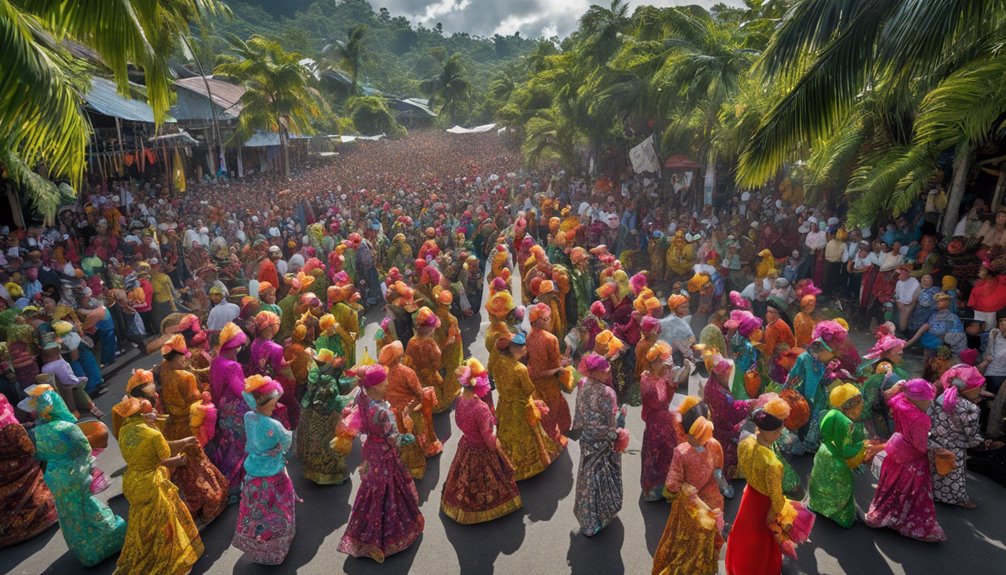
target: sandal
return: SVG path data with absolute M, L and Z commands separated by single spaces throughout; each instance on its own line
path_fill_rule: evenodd
M 974 502 L 969 500 L 958 505 L 961 507 L 965 509 L 975 509 L 979 506 Z
M 92 405 L 92 406 L 89 411 L 95 418 L 100 419 L 104 416 L 104 414 L 96 405 Z

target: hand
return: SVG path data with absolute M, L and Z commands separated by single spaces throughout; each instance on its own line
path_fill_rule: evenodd
M 151 412 L 149 413 L 143 414 L 143 418 L 146 423 L 150 425 L 156 425 L 156 413 Z

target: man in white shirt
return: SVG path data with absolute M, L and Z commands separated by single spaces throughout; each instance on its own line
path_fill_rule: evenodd
M 207 330 L 211 332 L 219 332 L 226 324 L 235 320 L 240 316 L 240 308 L 235 304 L 226 301 L 227 289 L 217 281 L 209 290 L 209 298 L 213 305 L 207 317 Z
M 910 317 L 914 308 L 921 289 L 920 282 L 910 274 L 910 270 L 908 266 L 900 266 L 898 269 L 898 279 L 895 289 L 895 301 L 898 313 L 898 329 L 903 332 L 907 330 Z

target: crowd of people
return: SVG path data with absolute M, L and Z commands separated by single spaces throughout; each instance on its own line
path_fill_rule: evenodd
M 199 532 L 232 503 L 240 506 L 232 544 L 258 564 L 281 565 L 296 534 L 297 497 L 285 463 L 296 454 L 306 479 L 324 486 L 347 481 L 349 452 L 361 448 L 360 485 L 338 551 L 379 562 L 413 544 L 425 528 L 415 481 L 444 449 L 433 422 L 452 411 L 461 437 L 440 495 L 443 514 L 462 525 L 490 521 L 522 508 L 520 482 L 548 471 L 571 440 L 580 445 L 574 508 L 582 536 L 594 536 L 616 517 L 623 503 L 622 456 L 631 439 L 624 426 L 631 406 L 641 406 L 641 498 L 669 504 L 667 525 L 654 557 L 653 573 L 714 574 L 724 543 L 728 574 L 777 574 L 821 516 L 849 529 L 856 521 L 854 470 L 864 465 L 879 469 L 879 484 L 863 523 L 927 542 L 944 540 L 935 502 L 976 507 L 966 488 L 966 468 L 1006 484 L 1006 285 L 1006 209 L 989 213 L 981 200 L 972 202 L 950 240 L 939 241 L 940 202 L 924 197 L 914 209 L 882 226 L 848 227 L 840 210 L 806 200 L 794 185 L 737 194 L 693 213 L 655 178 L 586 178 L 553 171 L 524 172 L 515 153 L 494 135 L 455 137 L 419 132 L 401 141 L 364 144 L 333 162 L 302 166 L 288 183 L 265 175 L 239 182 L 193 182 L 182 195 L 153 182 L 95 183 L 55 224 L 0 232 L 0 435 L 0 486 L 2 547 L 28 540 L 58 522 L 67 545 L 86 567 L 116 555 L 120 573 L 187 573 L 203 552 Z M 127 464 L 122 487 L 130 508 L 125 521 L 94 496 L 109 483 L 97 463 L 112 434 Z M 134 370 L 124 390 L 109 390 L 100 371 L 132 346 L 162 358 L 153 370 Z M 484 310 L 486 362 L 466 355 L 459 322 Z M 383 310 L 371 355 L 357 353 L 367 312 Z M 735 518 L 722 512 L 738 478 L 747 481 Z M 92 398 L 107 391 L 123 395 L 110 415 L 100 412 Z M 790 460 L 813 457 L 811 476 L 799 477 Z M 849 331 L 873 335 L 875 343 L 861 354 Z M 922 370 L 907 367 L 905 352 L 921 354 Z M 698 395 L 678 393 L 698 379 Z

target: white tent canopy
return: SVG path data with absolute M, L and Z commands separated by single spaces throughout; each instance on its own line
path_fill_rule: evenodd
M 495 123 L 491 124 L 483 125 L 470 128 L 465 128 L 456 125 L 452 128 L 445 130 L 449 133 L 454 134 L 464 134 L 485 133 L 495 129 L 496 125 Z

